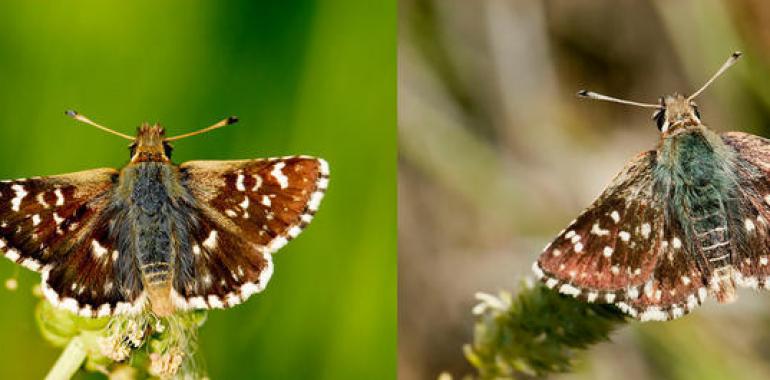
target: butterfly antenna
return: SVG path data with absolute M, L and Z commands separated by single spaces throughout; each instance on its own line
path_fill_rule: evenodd
M 135 137 L 124 134 L 103 126 L 94 122 L 88 118 L 80 114 L 73 110 L 69 110 L 65 111 L 66 115 L 71 117 L 76 120 L 95 127 L 102 130 L 129 140 L 135 140 Z
M 711 78 L 698 90 L 687 99 L 691 100 L 699 95 L 715 80 L 729 68 L 736 63 L 741 56 L 743 52 L 734 52 L 725 62 Z
M 223 127 L 234 124 L 240 120 L 235 116 L 231 116 L 218 122 L 210 126 L 197 131 L 172 137 L 166 138 L 165 141 L 173 141 L 193 136 L 201 134 Z
M 640 107 L 649 108 L 654 108 L 658 109 L 662 108 L 660 104 L 655 104 L 643 103 L 620 99 L 608 96 L 585 90 L 580 90 L 577 94 L 578 96 L 591 99 L 611 102 L 629 105 Z

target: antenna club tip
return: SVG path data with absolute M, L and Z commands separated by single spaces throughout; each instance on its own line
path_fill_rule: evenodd
M 588 97 L 590 92 L 582 89 L 577 92 L 577 96 L 582 97 Z
M 78 114 L 76 111 L 70 109 L 65 111 L 65 115 L 66 115 L 73 118 L 79 115 Z
M 237 123 L 239 120 L 240 119 L 236 116 L 229 116 L 226 121 L 226 125 L 229 125 Z
M 737 59 L 741 57 L 743 53 L 740 51 L 736 51 L 732 54 L 732 58 L 735 59 Z

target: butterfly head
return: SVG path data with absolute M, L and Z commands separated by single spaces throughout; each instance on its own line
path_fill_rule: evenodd
M 660 98 L 660 108 L 653 113 L 652 119 L 655 120 L 657 127 L 662 133 L 666 134 L 692 126 L 696 126 L 701 125 L 700 114 L 696 103 L 689 98 L 679 94 L 675 94 Z
M 165 140 L 165 129 L 158 124 L 152 125 L 145 123 L 138 128 L 136 137 L 134 141 L 130 146 L 131 158 L 132 163 L 143 162 L 168 162 L 170 158 L 172 149 L 171 145 Z
M 132 163 L 145 162 L 166 162 L 170 161 L 172 149 L 170 142 L 204 133 L 216 129 L 239 122 L 236 116 L 231 116 L 203 129 L 196 131 L 176 136 L 170 137 L 165 137 L 165 129 L 156 123 L 152 125 L 144 123 L 138 128 L 136 137 L 129 136 L 96 123 L 73 110 L 69 110 L 64 113 L 76 120 L 92 126 L 107 132 L 132 141 L 134 142 L 129 146 Z

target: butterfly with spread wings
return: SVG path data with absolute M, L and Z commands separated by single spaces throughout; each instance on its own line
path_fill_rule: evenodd
M 6 258 L 42 274 L 42 287 L 47 300 L 55 305 L 89 317 L 139 313 L 148 309 L 159 316 L 168 316 L 179 310 L 232 307 L 264 289 L 273 271 L 272 254 L 298 235 L 312 220 L 328 185 L 329 167 L 323 159 L 301 156 L 235 161 L 190 161 L 177 166 L 170 161 L 171 147 L 170 142 L 234 123 L 238 119 L 231 117 L 200 131 L 168 138 L 160 125 L 141 125 L 135 138 L 106 128 L 73 111 L 67 111 L 73 118 L 133 141 L 130 147 L 131 162 L 121 170 L 99 169 L 46 177 L 0 181 L 0 250 Z
M 533 265 L 533 271 L 549 288 L 592 302 L 614 304 L 628 314 L 642 321 L 674 319 L 687 314 L 712 295 L 722 304 L 734 300 L 736 285 L 755 289 L 770 288 L 770 153 L 770 140 L 739 132 L 715 133 L 702 124 L 700 112 L 692 100 L 738 59 L 741 53 L 734 53 L 710 80 L 690 97 L 674 94 L 661 99 L 660 104 L 646 104 L 617 99 L 581 90 L 579 96 L 656 109 L 653 118 L 662 134 L 657 149 L 640 154 L 627 165 L 597 200 L 551 242 Z

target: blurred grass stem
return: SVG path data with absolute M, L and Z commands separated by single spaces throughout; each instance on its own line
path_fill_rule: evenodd
M 81 366 L 86 358 L 86 352 L 81 337 L 77 336 L 71 339 L 45 378 L 47 380 L 60 380 L 71 379 Z

